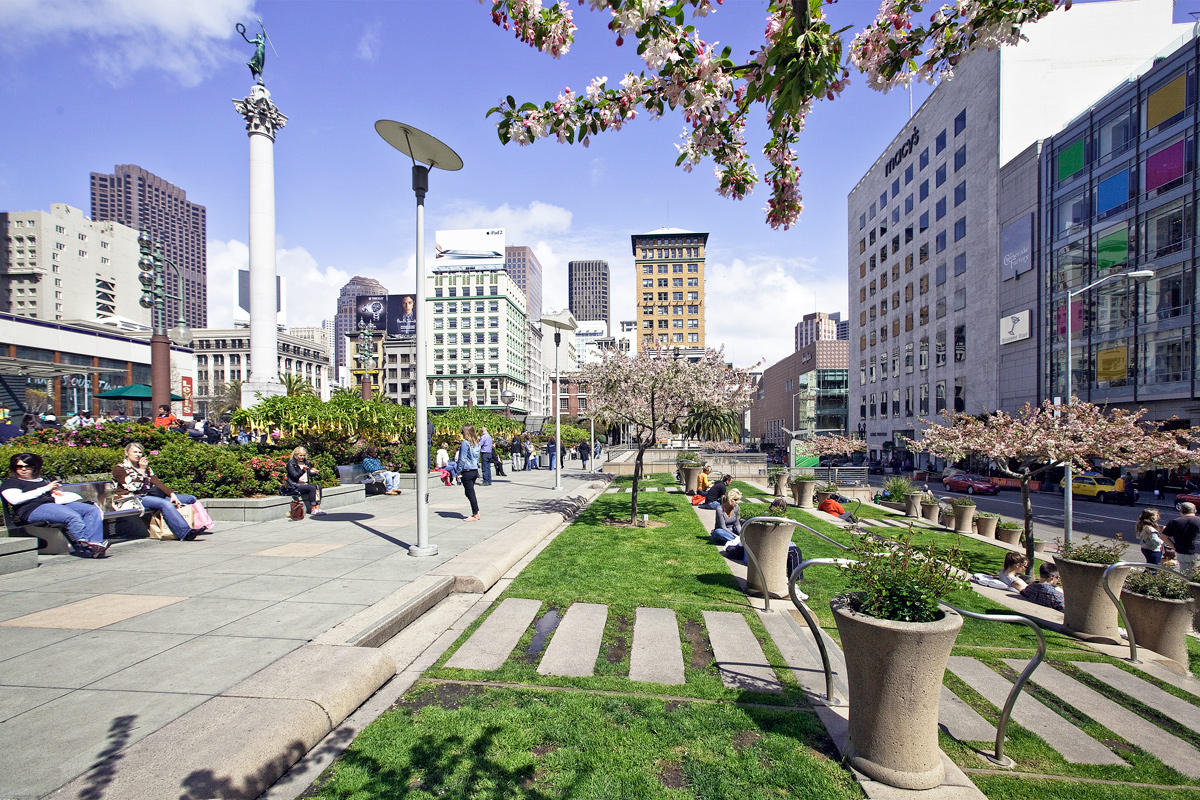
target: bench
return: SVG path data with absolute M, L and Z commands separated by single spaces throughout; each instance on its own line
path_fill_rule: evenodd
M 336 467 L 338 473 L 339 483 L 343 485 L 364 484 L 365 491 L 368 496 L 382 494 L 387 490 L 382 474 L 383 470 L 369 473 L 359 464 L 340 465 Z
M 116 526 L 122 520 L 141 517 L 152 512 L 134 509 L 126 510 L 116 510 L 112 508 L 112 498 L 115 485 L 112 481 L 90 481 L 62 484 L 62 490 L 79 494 L 84 501 L 97 505 L 104 513 L 104 536 L 108 539 L 115 538 Z M 10 536 L 36 537 L 38 541 L 38 553 L 45 555 L 58 555 L 70 552 L 71 546 L 63 525 L 46 522 L 18 523 L 8 503 L 3 502 L 4 523 Z

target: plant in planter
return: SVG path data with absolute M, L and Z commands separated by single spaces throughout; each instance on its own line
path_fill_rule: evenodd
M 873 779 L 905 789 L 926 789 L 940 785 L 945 777 L 938 742 L 938 697 L 948 658 L 963 621 L 960 615 L 938 606 L 945 597 L 966 584 L 956 568 L 963 562 L 957 551 L 919 550 L 911 545 L 911 531 L 890 547 L 865 537 L 856 541 L 854 552 L 857 561 L 842 569 L 857 592 L 836 596 L 830 603 L 845 652 L 849 693 L 849 734 L 844 753 L 851 765 Z
M 681 451 L 676 458 L 677 466 L 685 491 L 689 493 L 696 493 L 698 477 L 702 469 L 703 464 L 698 454 L 690 451 Z
M 813 504 L 814 493 L 817 485 L 817 479 L 812 475 L 806 475 L 802 474 L 791 477 L 789 485 L 796 505 L 802 507 L 811 507 Z
M 1145 568 L 1132 571 L 1126 580 L 1120 596 L 1125 609 L 1127 621 L 1137 644 L 1167 657 L 1186 669 L 1188 665 L 1187 634 L 1192 624 L 1195 603 L 1190 594 L 1188 584 L 1181 578 L 1168 572 Z
M 969 497 L 955 497 L 951 502 L 954 509 L 954 531 L 960 533 L 968 533 L 972 532 L 972 523 L 976 508 L 975 502 Z
M 1060 573 L 1066 608 L 1064 622 L 1067 628 L 1081 637 L 1120 644 L 1117 628 L 1117 609 L 1102 587 L 1102 578 L 1105 568 L 1122 560 L 1124 545 L 1119 535 L 1113 540 L 1099 540 L 1085 535 L 1083 539 L 1064 544 L 1060 543 L 1060 551 L 1054 559 Z M 1124 567 L 1113 570 L 1108 576 L 1108 585 L 1115 596 L 1120 590 L 1130 568 Z
M 1000 519 L 995 528 L 995 537 L 1006 544 L 1015 545 L 1019 543 L 1022 529 L 1021 524 L 1014 521 Z
M 780 497 L 784 496 L 784 488 L 787 484 L 788 477 L 789 473 L 786 467 L 775 466 L 768 468 L 768 481 L 773 490 L 774 496 Z
M 922 496 L 920 503 L 922 516 L 925 520 L 937 523 L 940 511 L 940 502 L 931 494 L 927 493 Z
M 907 495 L 915 490 L 912 481 L 902 476 L 894 476 L 884 481 L 883 488 L 884 499 L 890 502 L 905 503 Z
M 999 514 L 987 512 L 978 512 L 975 516 L 975 523 L 976 533 L 980 536 L 987 538 L 995 538 L 996 527 L 999 522 Z
M 818 504 L 834 494 L 838 493 L 839 487 L 834 483 L 825 483 L 816 487 L 815 492 L 815 499 Z

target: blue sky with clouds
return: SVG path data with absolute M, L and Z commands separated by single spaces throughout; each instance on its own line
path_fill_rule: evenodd
M 622 131 L 596 136 L 588 149 L 543 140 L 529 147 L 501 146 L 485 111 L 505 95 L 542 102 L 568 86 L 581 91 L 595 74 L 613 81 L 641 66 L 631 42 L 617 49 L 604 17 L 576 5 L 577 42 L 561 60 L 536 53 L 490 23 L 490 7 L 470 0 L 202 0 L 0 0 L 7 33 L 0 45 L 0 101 L 8 118 L 0 130 L 0 210 L 37 210 L 62 201 L 89 211 L 88 174 L 136 162 L 181 187 L 208 210 L 210 325 L 228 324 L 232 317 L 235 269 L 246 266 L 248 145 L 243 122 L 230 101 L 250 92 L 249 48 L 233 28 L 241 20 L 253 33 L 261 16 L 279 54 L 268 49 L 265 82 L 288 121 L 275 146 L 279 272 L 287 277 L 289 323 L 310 325 L 333 314 L 337 290 L 353 274 L 375 277 L 396 293 L 414 288 L 414 215 L 408 163 L 375 134 L 373 121 L 385 117 L 415 124 L 453 146 L 466 162 L 462 172 L 433 174 L 427 206 L 427 247 L 436 228 L 505 226 L 510 243 L 534 246 L 545 268 L 545 307 L 566 306 L 566 262 L 576 258 L 605 258 L 613 272 L 613 318 L 633 318 L 631 235 L 665 225 L 709 232 L 708 337 L 740 364 L 776 360 L 792 350 L 792 325 L 807 311 L 846 309 L 845 196 L 909 116 L 909 93 L 878 94 L 857 79 L 836 103 L 818 103 L 799 147 L 806 210 L 791 231 L 773 231 L 763 223 L 764 190 L 737 204 L 716 195 L 710 165 L 687 174 L 674 166 L 681 117 L 639 118 Z M 761 42 L 765 1 L 728 0 L 716 14 L 698 22 L 705 38 L 732 46 L 736 58 Z M 834 24 L 862 27 L 874 13 L 873 1 L 845 0 L 828 8 Z M 747 131 L 752 153 L 767 139 L 760 117 Z M 1178 3 L 1178 20 L 1200 5 L 1200 0 Z M 923 85 L 914 91 L 914 109 L 930 90 Z

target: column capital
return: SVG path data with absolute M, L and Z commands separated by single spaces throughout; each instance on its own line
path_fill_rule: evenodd
M 253 87 L 249 97 L 233 100 L 237 112 L 242 115 L 246 122 L 246 129 L 250 134 L 259 133 L 274 139 L 276 132 L 286 124 L 287 118 L 270 99 L 270 92 L 263 86 L 257 85 Z

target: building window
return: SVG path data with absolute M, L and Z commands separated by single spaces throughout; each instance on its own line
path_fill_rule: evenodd
M 959 254 L 954 257 L 954 275 L 957 276 L 965 273 L 966 269 L 966 256 L 964 252 Z
M 941 253 L 946 249 L 947 243 L 947 238 L 946 231 L 940 231 L 935 238 L 935 253 Z
M 966 122 L 966 110 L 964 107 L 955 118 L 954 123 L 954 135 L 957 136 L 965 130 Z
M 935 221 L 940 220 L 945 216 L 947 209 L 947 201 L 945 197 L 941 197 L 935 204 Z
M 957 185 L 954 190 L 954 204 L 956 207 L 965 202 L 966 196 L 966 181 L 964 180 Z
M 929 347 L 928 340 L 923 338 L 919 345 L 918 356 L 918 366 L 921 371 L 927 371 L 929 364 Z
M 939 319 L 945 316 L 947 312 L 947 305 L 946 298 L 938 298 L 935 305 L 935 317 Z
M 928 149 L 926 146 L 921 152 L 919 156 L 919 169 L 924 170 L 928 166 L 930 158 Z
M 946 407 L 946 386 L 945 381 L 940 381 L 935 384 L 935 412 L 938 413 L 945 411 Z
M 946 130 L 943 129 L 935 138 L 935 155 L 941 153 L 946 148 L 947 138 Z
M 953 230 L 954 236 L 954 241 L 957 242 L 966 237 L 966 220 L 964 216 L 955 221 Z
M 930 221 L 929 218 L 929 211 L 924 211 L 919 218 L 918 232 L 923 233 L 928 230 Z
M 966 290 L 964 286 L 955 290 L 954 299 L 954 310 L 959 311 L 965 309 L 966 303 Z
M 923 202 L 928 198 L 929 192 L 929 182 L 927 179 L 922 181 L 919 186 L 918 195 L 919 195 L 918 199 Z
M 947 169 L 946 164 L 942 164 L 935 170 L 935 188 L 941 186 L 945 183 L 947 176 Z
M 964 363 L 966 360 L 966 325 L 956 325 L 954 335 L 954 359 L 956 363 Z

